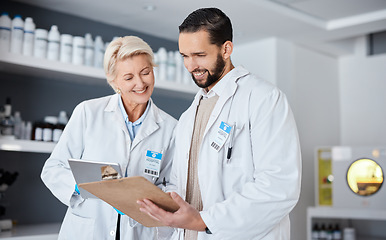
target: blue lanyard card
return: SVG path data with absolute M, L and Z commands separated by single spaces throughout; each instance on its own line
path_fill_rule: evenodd
M 159 177 L 160 167 L 161 167 L 162 153 L 160 153 L 153 151 L 147 150 L 145 160 L 144 174 L 149 175 L 153 177 Z
M 217 128 L 217 133 L 214 139 L 211 143 L 211 146 L 214 150 L 219 151 L 222 147 L 227 139 L 231 131 L 232 127 L 228 124 L 222 121 L 218 129 Z

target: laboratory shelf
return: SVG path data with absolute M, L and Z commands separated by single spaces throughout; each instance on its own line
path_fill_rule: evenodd
M 48 223 L 46 224 L 41 224 L 19 225 L 15 225 L 11 230 L 7 230 L 0 232 L 0 239 L 3 240 L 54 240 L 58 239 L 58 234 L 60 229 L 61 223 Z
M 27 140 L 21 140 L 15 139 L 12 137 L 8 137 L 0 136 L 0 150 L 5 151 L 27 152 L 42 153 L 51 153 L 54 148 L 56 144 L 52 142 L 46 142 Z
M 332 219 L 344 221 L 350 220 L 351 221 L 386 221 L 386 210 L 374 209 L 357 208 L 353 209 L 349 208 L 344 208 L 328 207 L 322 206 L 324 207 L 307 207 L 307 239 L 311 240 L 311 231 L 314 221 L 319 219 L 328 219 L 328 220 Z M 356 240 L 375 240 L 386 239 L 382 238 L 370 236 L 362 236 L 358 235 Z
M 0 51 L 0 71 L 16 74 L 20 74 L 30 76 L 41 77 L 56 80 L 69 81 L 84 84 L 107 85 L 104 70 L 100 68 L 96 68 L 87 66 L 77 65 L 44 59 L 12 53 L 2 50 L 4 51 Z M 156 79 L 155 88 L 166 90 L 172 92 L 195 94 L 199 90 L 197 86 L 170 81 Z
M 309 207 L 307 213 L 309 217 L 328 218 L 341 218 L 350 219 L 373 220 L 385 220 L 386 222 L 386 210 L 370 209 L 360 209 L 358 208 L 354 209 L 346 208 L 324 207 Z

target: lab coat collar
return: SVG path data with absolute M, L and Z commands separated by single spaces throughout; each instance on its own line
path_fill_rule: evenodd
M 158 124 L 164 120 L 159 113 L 159 109 L 156 107 L 151 98 L 149 100 L 149 111 L 144 120 L 141 127 L 140 126 L 139 130 L 132 143 L 131 149 L 134 149 L 135 146 L 147 137 L 151 135 L 153 133 L 158 129 L 160 128 Z
M 203 138 L 212 126 L 218 117 L 222 110 L 226 102 L 233 96 L 236 91 L 237 87 L 237 83 L 239 79 L 249 74 L 247 70 L 241 66 L 237 66 L 224 76 L 212 89 L 219 97 L 219 98 L 212 112 L 207 125 L 204 134 Z M 197 107 L 202 95 L 206 93 L 201 88 L 196 95 L 194 101 L 195 106 Z M 225 118 L 224 121 L 228 121 Z
M 224 89 L 227 85 L 226 86 L 227 82 L 226 79 L 225 80 L 224 82 L 224 78 L 225 78 L 227 78 L 228 75 L 225 75 L 223 79 L 222 79 L 215 84 L 215 86 L 208 92 L 203 88 L 200 89 L 201 94 L 203 97 L 204 98 L 210 98 L 216 95 L 219 96 L 220 96 Z
M 232 85 L 233 87 L 238 84 L 237 83 L 238 79 L 247 75 L 251 73 L 247 70 L 242 66 L 237 66 L 225 75 L 208 93 L 204 88 L 200 88 L 196 95 L 195 96 L 194 103 L 197 107 L 202 96 L 206 96 L 211 97 L 214 93 L 220 97 L 221 97 L 221 95 L 225 96 L 230 95 L 227 97 L 231 96 L 234 91 L 230 90 Z
M 150 107 L 149 111 L 142 124 L 136 136 L 132 142 L 131 147 L 131 151 L 139 143 L 148 136 L 155 132 L 159 128 L 158 124 L 164 120 L 159 113 L 160 110 L 156 107 L 151 98 L 150 97 L 149 102 Z M 113 112 L 115 121 L 121 126 L 122 131 L 124 131 L 129 141 L 131 141 L 127 128 L 118 104 L 119 98 L 121 95 L 117 94 L 112 95 L 110 100 L 105 108 L 104 112 Z
M 119 97 L 121 96 L 118 94 L 113 94 L 115 95 L 111 95 L 111 97 L 109 101 L 104 110 L 104 111 L 111 112 L 118 110 L 120 109 L 117 109 L 118 105 Z
M 119 94 L 115 94 L 111 96 L 109 101 L 104 110 L 106 112 L 110 112 L 114 115 L 112 115 L 113 118 L 121 128 L 122 130 L 128 137 L 131 142 L 130 137 L 130 136 L 126 126 L 125 121 L 120 110 L 119 105 L 119 100 L 120 96 Z

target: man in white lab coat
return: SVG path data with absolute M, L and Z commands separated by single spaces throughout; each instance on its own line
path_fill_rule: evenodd
M 290 238 L 289 214 L 296 204 L 300 195 L 301 159 L 297 129 L 290 107 L 284 94 L 273 85 L 254 76 L 242 67 L 233 67 L 230 57 L 233 50 L 232 35 L 232 26 L 230 20 L 221 10 L 215 8 L 197 9 L 190 14 L 180 26 L 179 45 L 180 52 L 184 58 L 185 66 L 200 89 L 188 110 L 182 115 L 176 128 L 176 147 L 171 175 L 171 190 L 177 191 L 170 194 L 181 207 L 176 213 L 165 212 L 146 199 L 138 202 L 142 210 L 167 225 L 178 228 L 174 235 L 180 239 L 248 239 L 281 240 Z

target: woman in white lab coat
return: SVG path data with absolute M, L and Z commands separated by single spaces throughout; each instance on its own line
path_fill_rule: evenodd
M 106 50 L 104 61 L 104 67 L 108 82 L 117 94 L 81 102 L 75 109 L 59 141 L 51 155 L 44 165 L 41 176 L 44 183 L 57 198 L 68 207 L 59 235 L 59 239 L 105 240 L 107 239 L 116 240 L 120 234 L 120 239 L 153 239 L 156 233 L 155 229 L 145 227 L 124 215 L 120 215 L 113 207 L 101 200 L 92 198 L 84 199 L 75 189 L 76 184 L 68 163 L 69 158 L 81 159 L 94 161 L 119 163 L 123 176 L 143 176 L 157 185 L 161 185 L 165 177 L 168 182 L 173 148 L 173 131 L 177 121 L 172 117 L 158 108 L 150 98 L 154 88 L 153 61 L 153 53 L 148 44 L 138 37 L 129 36 L 112 41 Z M 144 174 L 145 160 L 145 154 L 149 150 L 163 154 L 160 169 L 159 178 Z M 131 194 L 129 189 L 126 194 Z

